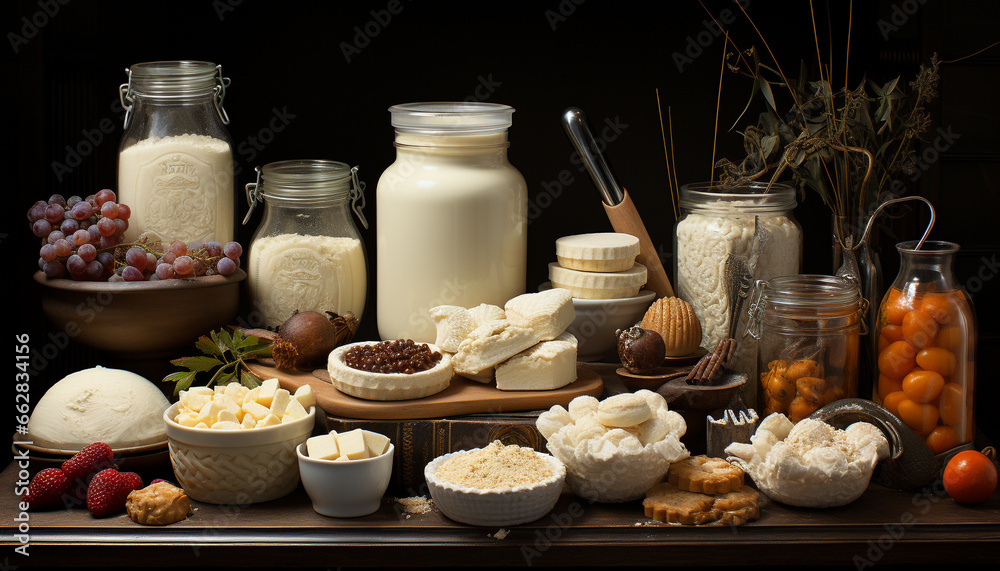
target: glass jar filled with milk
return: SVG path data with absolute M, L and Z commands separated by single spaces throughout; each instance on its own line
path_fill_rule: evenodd
M 222 77 L 221 67 L 209 62 L 185 61 L 163 61 L 136 64 L 127 69 L 129 82 L 120 86 L 121 102 L 126 111 L 118 164 L 118 195 L 120 202 L 129 206 L 132 212 L 124 240 L 133 242 L 140 233 L 151 230 L 168 240 L 229 242 L 234 239 L 234 185 L 232 143 L 225 126 L 230 122 L 222 105 L 229 79 Z
M 262 314 L 266 326 L 278 326 L 296 311 L 334 312 L 340 314 L 350 311 L 360 320 L 365 306 L 367 281 L 366 255 L 363 242 L 351 214 L 353 210 L 366 229 L 368 225 L 361 210 L 364 206 L 363 184 L 358 180 L 357 169 L 340 162 L 321 160 L 291 160 L 267 164 L 259 170 L 257 182 L 245 185 L 250 209 L 243 223 L 247 223 L 256 205 L 264 202 L 264 215 L 249 247 L 248 285 L 252 309 Z
M 438 305 L 455 305 L 470 308 L 482 303 L 500 305 L 525 291 L 527 190 L 523 176 L 507 161 L 508 131 L 514 110 L 511 106 L 479 102 L 443 102 L 396 105 L 389 109 L 395 133 L 396 161 L 383 172 L 377 187 L 377 316 L 379 335 L 384 339 L 408 338 L 420 342 L 434 342 L 437 331 L 427 311 Z

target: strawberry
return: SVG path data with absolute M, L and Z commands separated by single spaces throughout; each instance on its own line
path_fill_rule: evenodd
M 62 464 L 62 469 L 71 484 L 79 480 L 86 484 L 90 476 L 102 469 L 114 467 L 114 455 L 110 446 L 104 443 L 98 442 L 87 446 Z
M 29 483 L 28 490 L 22 499 L 27 502 L 30 510 L 37 510 L 55 507 L 62 505 L 64 496 L 69 488 L 69 481 L 63 471 L 57 468 L 46 468 L 37 473 Z
M 93 516 L 98 517 L 112 515 L 124 510 L 127 497 L 129 492 L 142 487 L 141 479 L 133 473 L 121 473 L 112 467 L 101 471 L 92 478 L 88 487 L 86 498 L 87 506 Z

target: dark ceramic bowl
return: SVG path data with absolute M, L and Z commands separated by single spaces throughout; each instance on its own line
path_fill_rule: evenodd
M 92 347 L 129 357 L 152 356 L 190 345 L 201 335 L 228 324 L 237 314 L 239 301 L 239 283 L 248 276 L 243 270 L 239 269 L 229 277 L 219 275 L 148 282 L 95 282 L 47 278 L 41 270 L 34 275 L 34 280 L 43 287 L 42 308 L 45 315 L 54 326 L 79 342 Z

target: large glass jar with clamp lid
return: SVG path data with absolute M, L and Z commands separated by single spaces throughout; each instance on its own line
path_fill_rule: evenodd
M 857 397 L 859 341 L 865 331 L 860 290 L 856 282 L 842 277 L 821 275 L 791 275 L 756 281 L 749 312 L 749 332 L 757 342 L 757 408 L 762 418 L 776 412 L 785 414 L 794 422 L 801 420 L 823 406 L 841 398 Z
M 525 290 L 527 213 L 527 190 L 524 178 L 507 159 L 507 129 L 511 126 L 512 106 L 480 102 L 398 104 L 389 109 L 395 133 L 396 161 L 383 172 L 377 187 L 377 294 L 378 332 L 383 339 L 409 338 L 419 342 L 435 342 L 436 328 L 427 311 L 437 305 L 455 305 L 468 308 L 484 303 L 501 306 Z
M 367 268 L 364 244 L 351 216 L 352 210 L 364 226 L 368 227 L 362 211 L 364 205 L 363 184 L 357 178 L 357 169 L 341 162 L 318 160 L 291 160 L 267 164 L 258 171 L 258 181 L 245 186 L 250 209 L 243 223 L 247 223 L 256 205 L 264 202 L 264 215 L 249 247 L 248 284 L 252 309 L 263 316 L 265 326 L 278 326 L 296 311 L 330 311 L 340 314 L 351 311 L 360 321 L 366 302 Z
M 118 200 L 132 209 L 124 239 L 131 242 L 141 233 L 151 230 L 166 240 L 229 242 L 234 239 L 234 178 L 231 140 L 226 129 L 229 119 L 223 107 L 223 99 L 230 79 L 222 77 L 221 67 L 213 63 L 192 61 L 163 61 L 136 64 L 127 69 L 129 80 L 120 86 L 120 97 L 126 112 L 124 123 L 125 129 L 119 150 L 118 173 Z

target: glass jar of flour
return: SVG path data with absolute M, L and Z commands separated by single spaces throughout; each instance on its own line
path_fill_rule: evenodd
M 435 342 L 436 328 L 427 311 L 437 305 L 455 305 L 468 308 L 484 303 L 500 306 L 525 291 L 527 211 L 527 190 L 524 178 L 507 159 L 508 133 L 514 108 L 504 105 L 480 102 L 416 103 L 390 107 L 391 121 L 395 131 L 396 161 L 383 172 L 377 187 L 377 315 L 379 335 L 384 339 L 409 338 L 419 342 Z
M 802 260 L 802 230 L 792 213 L 796 203 L 794 189 L 786 185 L 752 182 L 736 188 L 724 188 L 718 183 L 700 183 L 684 185 L 680 190 L 680 205 L 682 217 L 675 226 L 675 285 L 678 297 L 690 303 L 701 324 L 702 346 L 710 352 L 732 332 L 738 340 L 745 328 L 738 315 L 736 324 L 732 324 L 732 313 L 740 299 L 731 299 L 725 269 L 729 255 L 744 256 L 755 262 L 753 278 L 767 280 L 780 276 L 799 274 Z M 753 343 L 741 341 L 727 367 L 752 379 L 757 366 Z M 742 397 L 747 406 L 756 406 L 756 383 L 749 382 L 744 385 Z M 759 219 L 766 238 L 758 255 L 754 257 L 756 223 Z M 746 320 L 745 304 L 741 316 Z
M 360 320 L 365 307 L 367 280 L 366 254 L 362 239 L 352 218 L 351 211 L 356 214 L 364 227 L 369 227 L 362 211 L 364 204 L 364 184 L 358 180 L 357 169 L 340 162 L 321 160 L 291 160 L 267 164 L 259 170 L 257 182 L 245 185 L 250 210 L 242 223 L 247 224 L 256 205 L 264 202 L 264 215 L 249 247 L 248 285 L 252 309 L 262 314 L 266 326 L 278 326 L 296 311 L 334 312 L 340 314 L 350 311 Z
M 234 238 L 234 187 L 232 143 L 225 126 L 230 122 L 222 105 L 229 79 L 221 76 L 221 67 L 209 62 L 183 61 L 137 63 L 127 69 L 129 82 L 120 86 L 120 97 L 126 112 L 118 164 L 118 196 L 120 202 L 129 206 L 132 212 L 124 239 L 131 242 L 141 233 L 151 230 L 168 240 L 229 242 Z

